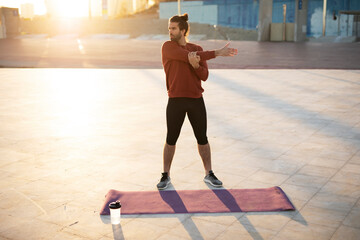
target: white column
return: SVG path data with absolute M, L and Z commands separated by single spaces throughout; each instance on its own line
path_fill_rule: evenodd
M 324 0 L 323 5 L 323 32 L 322 30 L 323 36 L 325 36 L 326 26 L 326 12 L 327 4 L 327 0 Z
M 258 33 L 258 41 L 269 41 L 270 39 L 270 27 L 272 20 L 272 12 L 273 0 L 260 0 L 259 3 L 259 14 Z

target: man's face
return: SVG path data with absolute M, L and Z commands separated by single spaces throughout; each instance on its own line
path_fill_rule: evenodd
M 169 22 L 168 31 L 169 29 L 169 36 L 171 41 L 179 41 L 184 35 L 185 30 L 182 30 L 180 31 L 179 27 L 177 22 Z

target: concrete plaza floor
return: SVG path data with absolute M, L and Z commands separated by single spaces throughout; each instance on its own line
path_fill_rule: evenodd
M 109 189 L 136 191 L 155 190 L 162 168 L 162 150 L 166 134 L 165 111 L 167 100 L 163 69 L 8 69 L 0 69 L 0 239 L 148 239 L 272 239 L 276 240 L 309 239 L 360 239 L 360 70 L 210 70 L 210 77 L 204 85 L 208 117 L 208 136 L 212 148 L 213 168 L 216 174 L 224 183 L 224 188 L 256 188 L 280 186 L 298 209 L 293 212 L 210 214 L 148 215 L 122 216 L 121 225 L 111 226 L 108 216 L 100 217 L 99 210 Z M 205 189 L 210 188 L 203 182 L 204 172 L 190 124 L 186 119 L 179 139 L 172 169 L 172 189 Z

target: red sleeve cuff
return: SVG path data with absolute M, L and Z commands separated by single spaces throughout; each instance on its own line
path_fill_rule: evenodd
M 201 51 L 197 52 L 197 55 L 199 55 L 202 61 L 203 60 L 209 60 L 216 57 L 215 55 L 215 51 L 214 50 L 212 51 Z

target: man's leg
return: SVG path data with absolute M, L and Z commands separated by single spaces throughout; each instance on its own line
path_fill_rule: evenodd
M 198 146 L 199 152 L 203 162 L 205 170 L 205 175 L 204 182 L 208 183 L 213 186 L 216 187 L 220 187 L 222 186 L 222 182 L 215 176 L 212 170 L 211 161 L 211 152 L 209 143 L 202 145 L 198 144 Z
M 202 159 L 205 171 L 205 176 L 204 181 L 216 187 L 221 187 L 222 183 L 214 174 L 212 170 L 211 157 L 211 152 L 206 133 L 207 129 L 207 123 L 206 110 L 204 102 L 202 98 L 198 99 L 194 99 L 192 109 L 188 111 L 188 116 L 198 143 L 198 147 L 199 153 Z
M 177 99 L 169 98 L 169 99 L 166 111 L 167 131 L 167 136 L 163 154 L 163 168 L 164 172 L 162 173 L 162 177 L 156 187 L 160 190 L 167 188 L 170 183 L 170 170 L 176 147 L 175 145 L 180 134 L 181 128 L 185 118 L 186 112 L 183 107 L 184 103 L 182 99 Z
M 176 147 L 176 145 L 170 145 L 166 143 L 165 143 L 163 155 L 163 171 L 167 173 L 170 177 L 170 171 L 171 165 L 175 151 Z
M 176 98 L 169 98 L 169 99 L 166 111 L 167 133 L 165 147 L 164 145 L 163 160 L 163 171 L 169 173 L 170 171 L 171 165 L 175 151 L 176 147 L 176 143 L 178 138 L 187 112 L 183 109 L 185 104 L 184 99 Z
M 205 175 L 209 174 L 209 171 L 212 170 L 211 161 L 211 152 L 209 143 L 208 143 L 204 145 L 198 144 L 198 150 L 202 160 L 204 167 L 205 171 Z
M 170 174 L 170 169 L 173 158 L 175 151 L 175 145 L 170 145 L 167 143 L 165 143 L 163 155 L 163 167 L 164 173 L 163 171 L 162 176 L 159 183 L 157 184 L 157 188 L 160 190 L 166 189 L 169 185 L 171 183 Z

